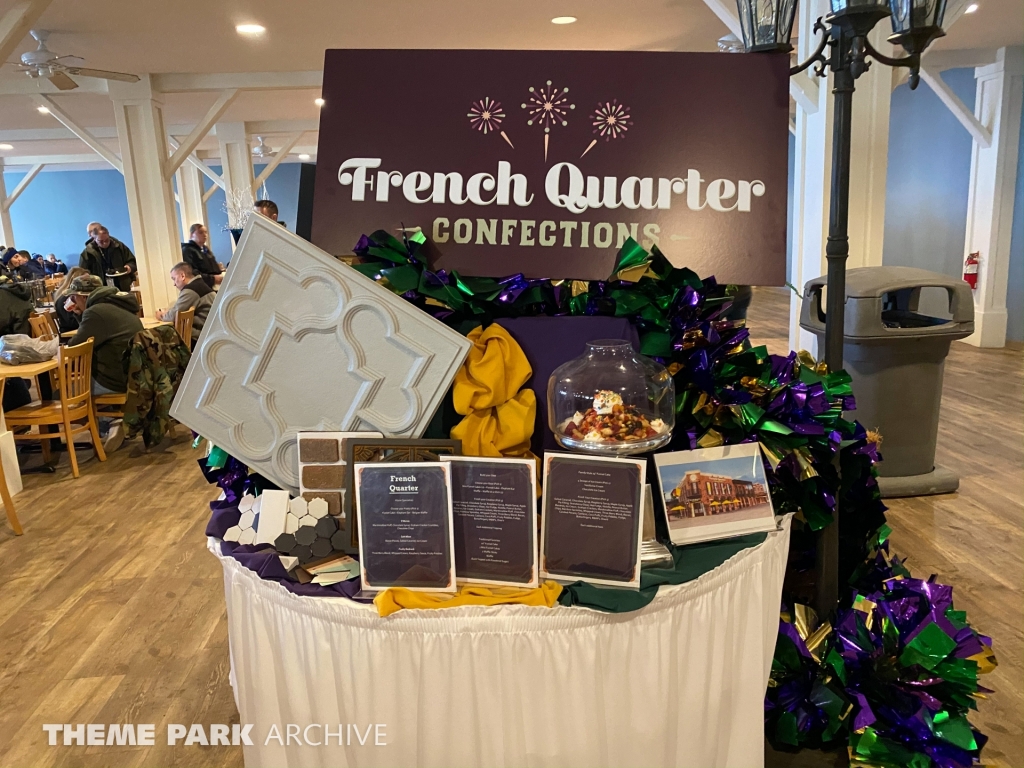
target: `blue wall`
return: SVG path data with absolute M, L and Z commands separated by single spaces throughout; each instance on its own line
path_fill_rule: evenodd
M 905 83 L 894 90 L 891 103 L 883 261 L 886 266 L 913 266 L 953 276 L 962 276 L 972 144 L 971 136 L 926 84 L 922 83 L 914 92 Z M 942 77 L 968 108 L 973 109 L 975 94 L 974 69 L 965 68 L 945 71 Z
M 90 221 L 100 221 L 108 227 L 112 235 L 133 248 L 133 243 L 123 176 L 114 169 L 87 171 L 48 171 L 44 169 L 31 183 L 10 209 L 17 247 L 35 253 L 54 253 L 70 266 L 76 266 L 87 239 L 86 227 Z M 7 189 L 10 193 L 23 177 L 22 173 L 5 172 L 3 177 Z
M 123 177 L 116 170 L 87 171 L 41 171 L 10 209 L 17 247 L 36 253 L 54 253 L 71 267 L 76 265 L 87 238 L 86 225 L 92 221 L 100 221 L 110 229 L 111 234 L 134 249 Z M 300 163 L 279 164 L 267 182 L 267 193 L 279 206 L 281 219 L 287 222 L 289 230 L 294 231 L 298 199 Z M 230 235 L 222 229 L 226 224 L 226 215 L 223 210 L 224 193 L 219 190 L 208 200 L 207 208 L 213 248 L 219 260 L 228 262 L 231 254 Z M 8 192 L 13 190 L 25 174 L 8 172 L 3 177 Z M 207 188 L 213 183 L 203 178 Z

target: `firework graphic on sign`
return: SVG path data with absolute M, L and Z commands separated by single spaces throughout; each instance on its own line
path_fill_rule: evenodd
M 590 116 L 593 132 L 597 137 L 592 140 L 582 154 L 581 158 L 587 154 L 598 142 L 599 138 L 603 138 L 607 141 L 625 136 L 629 128 L 633 125 L 629 107 L 619 103 L 617 99 L 610 102 L 599 103 L 596 109 Z
M 499 129 L 506 116 L 500 102 L 489 97 L 485 97 L 473 102 L 467 115 L 469 117 L 471 126 L 485 135 L 495 132 L 499 133 L 506 142 L 514 149 L 514 146 L 504 130 Z
M 520 105 L 528 113 L 527 126 L 536 124 L 542 127 L 544 131 L 544 157 L 547 162 L 551 126 L 567 126 L 568 111 L 575 109 L 575 105 L 569 102 L 568 87 L 564 87 L 560 90 L 552 85 L 552 81 L 548 80 L 545 85 L 539 89 L 530 86 L 528 100 Z

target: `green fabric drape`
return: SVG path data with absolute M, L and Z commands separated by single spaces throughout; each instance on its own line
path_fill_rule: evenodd
M 622 589 L 596 586 L 583 582 L 576 582 L 564 587 L 558 601 L 563 606 L 576 605 L 614 613 L 634 611 L 644 607 L 652 601 L 661 585 L 676 585 L 689 582 L 712 570 L 743 550 L 763 543 L 768 536 L 765 532 L 722 540 L 681 546 L 668 545 L 674 559 L 674 568 L 644 568 L 641 573 L 641 586 L 639 590 Z

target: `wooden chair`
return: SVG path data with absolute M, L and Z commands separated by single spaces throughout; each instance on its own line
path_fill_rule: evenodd
M 23 535 L 23 530 L 17 516 L 14 504 L 10 494 L 2 461 L 0 461 L 0 499 L 2 499 L 7 517 L 15 535 Z M 0 400 L 2 400 L 6 378 L 0 378 Z
M 57 321 L 55 312 L 43 312 L 41 315 L 49 328 L 50 332 L 50 336 L 47 338 L 59 338 L 60 334 L 60 330 Z
M 5 414 L 7 428 L 38 426 L 40 431 L 13 434 L 15 440 L 41 440 L 44 462 L 50 462 L 50 440 L 63 438 L 66 443 L 74 478 L 80 477 L 74 442 L 75 436 L 83 432 L 90 434 L 97 457 L 100 461 L 106 461 L 106 456 L 99 435 L 91 392 L 91 364 L 93 339 L 73 347 L 61 347 L 58 352 L 58 375 L 61 400 L 36 402 L 13 410 Z M 41 432 L 44 425 L 54 425 L 59 428 L 54 432 Z M 73 426 L 74 421 L 86 423 Z
M 51 340 L 59 337 L 59 331 L 52 313 L 38 313 L 34 312 L 28 317 L 31 330 L 31 337 L 46 340 Z M 50 370 L 48 374 L 52 393 L 58 391 L 59 385 L 58 374 L 56 370 Z M 37 392 L 41 401 L 42 399 L 41 392 Z M 34 383 L 38 387 L 38 380 Z
M 194 317 L 195 306 L 187 310 L 177 312 L 174 323 L 175 329 L 187 347 L 191 350 L 192 346 L 191 335 Z
M 46 314 L 42 314 L 32 313 L 28 318 L 31 329 L 31 337 L 45 340 L 49 340 L 55 337 L 52 327 L 48 319 Z

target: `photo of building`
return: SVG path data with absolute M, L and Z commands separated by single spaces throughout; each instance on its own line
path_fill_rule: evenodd
M 679 484 L 666 497 L 666 506 L 670 518 L 692 518 L 710 516 L 768 504 L 767 490 L 763 483 L 713 474 L 696 469 L 686 472 Z
M 675 543 L 705 540 L 769 529 L 774 525 L 774 515 L 763 460 L 757 445 L 752 444 L 687 451 L 663 455 L 658 462 L 658 472 L 667 523 Z

